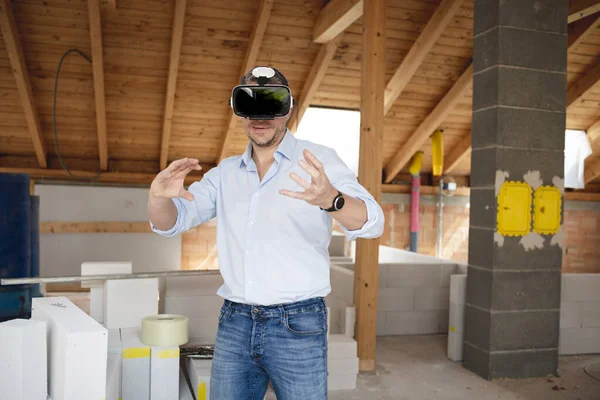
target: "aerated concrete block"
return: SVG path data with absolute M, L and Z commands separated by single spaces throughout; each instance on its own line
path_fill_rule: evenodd
M 132 274 L 132 262 L 83 262 L 81 265 L 81 276 L 95 275 L 118 274 Z M 85 281 L 81 283 L 81 287 L 83 288 L 104 287 L 103 281 Z
M 159 294 L 157 277 L 147 279 L 133 279 L 111 280 L 105 282 L 105 286 L 104 317 L 105 325 L 108 329 L 125 328 L 136 328 L 141 327 L 142 321 L 145 317 L 158 314 L 158 298 Z
M 359 372 L 359 359 L 356 357 L 352 358 L 340 359 L 335 359 L 328 356 L 328 371 L 329 375 L 357 375 Z
M 584 302 L 561 302 L 560 313 L 560 329 L 569 328 L 579 328 L 583 327 L 583 308 Z
M 205 295 L 212 296 L 216 295 L 217 291 L 223 284 L 223 278 L 219 275 L 205 275 L 203 276 L 186 276 L 168 277 L 166 280 L 166 297 L 197 296 Z
M 559 354 L 564 355 L 587 354 L 593 354 L 600 353 L 600 328 L 575 328 L 571 329 L 560 329 Z
M 449 306 L 449 288 L 433 287 L 422 287 L 415 291 L 415 310 L 448 310 Z
M 401 335 L 428 334 L 443 333 L 447 332 L 448 326 L 449 314 L 448 310 L 436 310 L 432 311 L 414 311 L 386 312 L 385 335 Z
M 199 400 L 201 399 L 210 400 L 210 380 L 211 376 L 212 360 L 198 360 L 188 359 L 187 368 L 190 379 L 195 396 Z
M 214 314 L 216 315 L 210 317 L 196 318 L 190 318 L 188 322 L 188 334 L 189 338 L 201 343 L 206 344 L 215 344 L 218 328 L 218 314 Z
M 93 399 L 101 399 L 106 397 L 107 348 L 108 336 L 107 330 L 87 314 L 74 305 L 71 301 L 64 297 L 53 297 L 49 298 L 32 298 L 32 319 L 46 321 L 48 338 L 49 393 L 54 400 L 64 400 L 88 398 Z
M 151 347 L 150 378 L 150 390 L 151 400 L 170 400 L 179 398 L 179 379 L 180 357 L 180 350 L 178 346 L 171 346 L 169 347 Z
M 378 311 L 406 311 L 413 310 L 415 305 L 415 288 L 407 287 L 400 288 L 380 288 L 378 292 Z
M 354 359 L 357 355 L 357 342 L 352 338 L 350 338 L 342 334 L 333 334 L 329 336 L 328 349 L 328 358 L 333 360 L 338 359 Z
M 128 399 L 150 400 L 150 369 L 151 365 L 150 354 L 150 347 L 142 343 L 141 338 L 141 328 L 126 328 L 121 329 L 122 351 L 122 394 L 124 400 Z
M 107 361 L 107 372 L 106 395 L 106 400 L 121 400 L 121 354 L 109 354 Z
M 587 301 L 600 301 L 600 274 L 562 274 L 562 295 L 561 300 L 564 302 Z
M 219 315 L 224 299 L 216 295 L 207 295 L 203 296 L 170 297 L 165 297 L 165 314 L 173 314 L 186 316 L 192 318 L 212 317 L 215 315 Z
M 583 303 L 583 326 L 593 328 L 600 328 L 600 301 L 588 301 Z M 598 340 L 600 341 L 600 337 Z
M 356 389 L 357 374 L 350 374 L 346 375 L 328 375 L 328 391 L 347 390 L 352 390 Z
M 465 309 L 465 304 L 457 304 L 451 303 L 449 311 L 449 329 L 448 327 L 449 332 L 458 333 L 464 333 Z
M 33 320 L 16 319 L 0 323 L 0 398 L 12 399 L 45 400 L 47 395 L 47 357 L 46 322 Z
M 104 286 L 94 286 L 90 288 L 90 316 L 98 322 L 102 324 L 104 323 Z
M 450 279 L 450 302 L 457 304 L 466 304 L 466 289 L 467 275 L 452 275 Z
M 329 246 L 329 255 L 335 257 L 344 257 L 345 255 L 345 236 L 335 234 L 337 235 L 332 235 L 331 240 Z
M 463 345 L 464 337 L 462 332 L 455 333 L 451 331 L 448 334 L 448 343 L 447 352 L 448 358 L 454 361 L 463 361 Z
M 343 334 L 353 339 L 355 335 L 356 311 L 354 306 L 350 307 L 346 307 L 342 314 L 343 318 L 343 330 L 344 328 Z

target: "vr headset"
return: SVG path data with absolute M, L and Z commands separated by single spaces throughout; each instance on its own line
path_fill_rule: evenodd
M 253 76 L 257 78 L 258 85 L 238 85 L 232 91 L 232 95 L 230 101 L 230 105 L 235 115 L 243 118 L 247 118 L 253 120 L 270 120 L 287 116 L 293 106 L 293 100 L 290 88 L 284 85 L 267 85 L 268 80 L 275 75 L 275 71 L 267 67 L 257 67 L 252 72 Z

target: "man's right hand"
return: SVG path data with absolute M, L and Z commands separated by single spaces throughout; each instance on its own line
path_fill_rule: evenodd
M 202 169 L 197 159 L 187 158 L 174 161 L 165 169 L 156 176 L 151 185 L 150 192 L 150 196 L 156 199 L 179 198 L 183 198 L 190 201 L 194 199 L 192 194 L 188 191 L 184 189 L 184 180 L 188 173 L 194 170 L 200 170 Z

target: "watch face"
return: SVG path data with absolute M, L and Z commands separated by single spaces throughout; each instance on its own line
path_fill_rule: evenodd
M 345 200 L 343 196 L 339 196 L 336 200 L 335 203 L 335 207 L 338 211 L 339 210 L 344 206 L 345 202 Z

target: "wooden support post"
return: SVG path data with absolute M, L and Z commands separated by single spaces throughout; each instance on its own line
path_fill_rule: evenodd
M 361 119 L 359 165 L 359 181 L 379 202 L 381 198 L 382 180 L 384 108 L 385 68 L 385 45 L 386 5 L 384 0 L 365 0 L 363 22 L 363 54 L 361 86 Z M 357 312 L 357 323 L 356 336 L 358 344 L 359 367 L 361 371 L 371 371 L 375 369 L 377 301 L 378 291 L 378 269 L 379 239 L 358 239 L 357 244 L 354 289 L 354 300 Z

